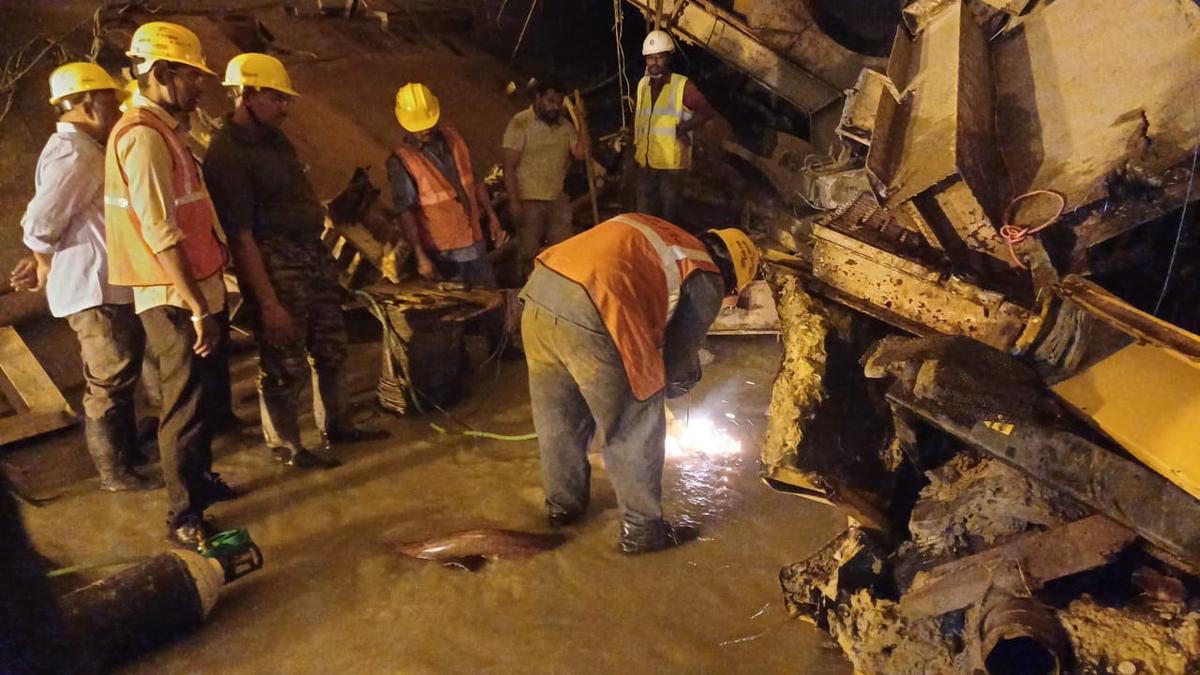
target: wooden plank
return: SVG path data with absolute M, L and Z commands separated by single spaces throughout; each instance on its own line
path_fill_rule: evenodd
M 0 369 L 12 384 L 26 409 L 35 412 L 71 412 L 70 407 L 59 390 L 33 355 L 15 329 L 11 327 L 0 327 Z
M 1027 591 L 1037 590 L 1049 581 L 1107 564 L 1113 556 L 1131 543 L 1137 536 L 1133 531 L 1102 515 L 1095 515 L 1046 531 L 1027 534 L 1009 543 L 934 568 L 924 580 L 900 600 L 900 611 L 911 620 L 917 620 L 964 608 L 978 601 L 993 587 Z
M 0 418 L 0 447 L 16 442 L 68 427 L 78 422 L 77 416 L 65 411 L 54 411 L 52 412 L 28 412 L 17 415 Z

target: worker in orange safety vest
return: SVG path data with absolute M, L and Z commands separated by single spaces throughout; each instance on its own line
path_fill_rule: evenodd
M 198 37 L 184 26 L 158 21 L 144 24 L 133 35 L 128 53 L 140 88 L 114 129 L 106 150 L 104 199 L 110 283 L 133 288 L 134 306 L 159 367 L 162 393 L 159 442 L 168 497 L 168 541 L 192 549 L 215 532 L 202 516 L 210 503 L 237 496 L 212 470 L 212 425 L 205 408 L 214 394 L 202 360 L 217 349 L 222 336 L 217 314 L 225 309 L 224 269 L 229 258 L 224 238 L 198 164 L 187 144 L 187 120 L 199 103 L 202 79 L 215 73 L 207 65 Z
M 666 427 L 664 400 L 687 393 L 701 377 L 697 350 L 726 298 L 737 295 L 756 276 L 759 251 L 743 232 L 732 228 L 708 231 L 698 237 L 649 214 L 621 214 L 542 252 L 520 297 L 526 302 L 522 318 L 522 336 L 527 359 L 534 424 L 538 433 L 549 520 L 554 528 L 570 524 L 585 512 L 589 500 L 590 465 L 586 455 L 593 435 L 603 438 L 602 451 L 623 517 L 618 549 L 629 554 L 655 551 L 677 545 L 695 533 L 693 528 L 674 526 L 662 518 L 661 489 Z
M 408 83 L 397 91 L 395 106 L 396 119 L 407 134 L 386 163 L 392 189 L 393 207 L 400 220 L 402 233 L 413 249 L 418 272 L 422 278 L 460 281 L 474 286 L 496 288 L 494 272 L 484 256 L 486 249 L 480 216 L 485 215 L 493 242 L 498 249 L 507 239 L 482 181 L 476 180 L 468 147 L 457 130 L 441 121 L 439 101 L 428 87 L 419 83 Z

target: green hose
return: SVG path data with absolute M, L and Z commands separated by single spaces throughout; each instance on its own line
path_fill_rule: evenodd
M 500 434 L 484 431 L 478 431 L 469 429 L 457 433 L 459 433 L 466 436 L 504 441 L 519 442 L 523 441 L 536 440 L 538 437 L 536 433 L 532 433 L 516 435 L 508 435 Z M 447 434 L 451 433 L 446 429 L 434 423 L 430 423 L 430 427 L 440 434 Z
M 47 578 L 51 578 L 104 567 L 134 564 L 147 560 L 149 556 L 139 556 L 135 557 L 124 558 L 101 562 L 83 564 L 57 569 L 50 571 L 46 574 Z

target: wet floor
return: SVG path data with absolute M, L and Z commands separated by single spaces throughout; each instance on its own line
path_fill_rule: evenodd
M 758 479 L 757 453 L 779 347 L 773 338 L 724 338 L 709 341 L 717 358 L 694 393 L 671 404 L 677 418 L 698 427 L 702 417 L 730 436 L 704 455 L 691 451 L 668 460 L 664 489 L 667 517 L 691 519 L 702 527 L 702 538 L 673 551 L 628 558 L 614 550 L 618 523 L 614 494 L 596 455 L 591 510 L 562 547 L 524 560 L 498 560 L 473 573 L 398 557 L 389 551 L 392 544 L 477 527 L 543 530 L 544 518 L 536 442 L 510 442 L 436 434 L 425 419 L 400 419 L 372 412 L 369 404 L 379 354 L 367 345 L 356 351 L 353 385 L 369 423 L 391 429 L 392 440 L 343 450 L 344 466 L 325 472 L 282 471 L 249 433 L 222 440 L 215 468 L 247 495 L 209 510 L 220 525 L 247 527 L 264 551 L 266 566 L 229 587 L 202 630 L 125 667 L 128 673 L 252 672 L 257 673 L 592 673 L 625 672 L 846 674 L 851 669 L 826 637 L 810 625 L 787 618 L 777 579 L 780 566 L 804 558 L 835 535 L 845 520 L 833 509 L 769 490 Z M 107 495 L 94 491 L 94 477 L 47 506 L 23 510 L 38 548 L 61 564 L 153 553 L 162 548 L 163 493 Z M 479 430 L 513 435 L 532 431 L 524 365 L 507 361 L 477 373 L 470 398 L 451 412 Z M 254 408 L 246 383 L 252 363 L 238 364 L 239 413 Z M 718 454 L 739 442 L 741 453 Z M 707 430 L 701 440 L 720 436 Z

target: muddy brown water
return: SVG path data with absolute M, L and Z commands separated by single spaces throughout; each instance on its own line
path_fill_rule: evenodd
M 422 419 L 398 419 L 373 412 L 369 404 L 379 353 L 369 344 L 355 350 L 352 386 L 365 418 L 392 431 L 392 440 L 345 449 L 343 467 L 323 472 L 285 472 L 274 465 L 251 432 L 221 441 L 215 468 L 248 494 L 209 511 L 221 525 L 248 527 L 266 557 L 266 567 L 229 587 L 203 629 L 124 667 L 126 673 L 600 673 L 615 672 L 848 674 L 851 669 L 829 639 L 810 625 L 787 618 L 777 580 L 780 566 L 804 558 L 835 535 L 845 520 L 835 510 L 767 489 L 758 479 L 757 452 L 779 350 L 774 338 L 711 339 L 716 358 L 696 392 L 671 404 L 678 417 L 707 415 L 744 446 L 738 456 L 668 459 L 663 496 L 668 516 L 690 518 L 702 527 L 702 538 L 675 550 L 633 558 L 615 551 L 618 522 L 615 498 L 599 458 L 594 456 L 593 506 L 563 546 L 525 559 L 492 561 L 475 573 L 395 556 L 393 545 L 474 528 L 545 530 L 536 442 L 500 442 L 436 434 Z M 99 494 L 93 478 L 69 487 L 63 499 L 22 512 L 41 551 L 63 565 L 161 551 L 163 494 Z M 476 373 L 470 398 L 451 411 L 477 428 L 514 435 L 532 430 L 523 362 L 507 362 Z M 253 415 L 252 363 L 237 363 L 239 414 Z

